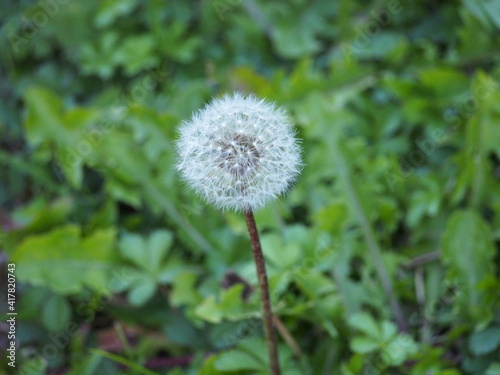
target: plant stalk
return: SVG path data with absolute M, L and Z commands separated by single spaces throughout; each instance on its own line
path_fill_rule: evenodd
M 253 212 L 249 210 L 245 212 L 245 217 L 250 237 L 251 244 L 256 267 L 257 274 L 261 295 L 261 300 L 263 315 L 263 320 L 265 336 L 268 348 L 271 374 L 274 375 L 281 375 L 281 373 L 278 358 L 278 352 L 276 336 L 274 331 L 273 322 L 273 317 L 269 292 L 268 280 L 265 266 L 265 262 L 261 247 L 259 235 L 256 225 Z
M 347 195 L 359 224 L 367 245 L 383 288 L 388 298 L 390 306 L 400 332 L 408 332 L 404 314 L 383 261 L 382 256 L 382 252 L 376 239 L 374 232 L 364 211 L 359 197 L 356 192 L 354 185 L 351 178 L 348 165 L 338 145 L 337 141 L 330 141 L 333 154 L 336 160 L 340 176 L 344 183 Z

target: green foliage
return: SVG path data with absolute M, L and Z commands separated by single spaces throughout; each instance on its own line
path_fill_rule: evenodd
M 298 182 L 286 197 L 256 213 L 268 270 L 273 307 L 280 324 L 279 347 L 284 375 L 331 374 L 493 375 L 500 373 L 500 273 L 498 244 L 500 240 L 500 2 L 495 0 L 352 2 L 327 0 L 276 2 L 249 0 L 170 1 L 110 0 L 91 2 L 71 0 L 24 1 L 3 3 L 0 18 L 0 248 L 8 262 L 16 263 L 17 352 L 18 374 L 180 374 L 227 375 L 268 374 L 266 347 L 263 339 L 257 280 L 242 215 L 217 211 L 205 204 L 177 179 L 174 148 L 179 123 L 212 97 L 240 89 L 267 98 L 288 109 L 303 141 L 305 167 Z M 399 332 L 380 270 L 383 270 L 402 309 L 407 332 Z M 13 372 L 2 361 L 0 374 Z
M 128 298 L 132 305 L 142 305 L 151 298 L 156 290 L 157 284 L 171 281 L 182 268 L 182 263 L 176 259 L 169 259 L 168 264 L 162 264 L 169 250 L 172 242 L 172 235 L 169 231 L 160 230 L 151 234 L 147 240 L 138 235 L 130 234 L 124 235 L 121 240 L 120 247 L 121 252 L 125 258 L 133 264 L 136 268 L 130 271 L 127 282 L 129 289 Z
M 351 342 L 351 346 L 354 352 L 364 354 L 379 350 L 381 355 L 385 360 L 387 366 L 396 366 L 401 364 L 417 351 L 417 344 L 407 335 L 401 334 L 397 334 L 397 329 L 395 325 L 387 321 L 383 321 L 380 325 L 369 315 L 365 313 L 358 313 L 350 317 L 349 325 L 360 331 L 364 335 L 354 336 Z
M 489 231 L 484 221 L 473 212 L 466 211 L 462 212 L 458 211 L 453 214 L 450 218 L 443 236 L 442 253 L 444 262 L 449 265 L 450 281 L 454 278 L 458 278 L 458 284 L 462 286 L 464 310 L 477 320 L 483 319 L 487 322 L 491 319 L 489 307 L 485 303 L 484 299 L 477 287 L 480 281 L 494 274 L 493 259 L 495 252 L 493 245 L 489 237 Z M 460 251 L 460 255 L 455 254 L 458 248 Z M 479 308 L 485 308 L 485 311 L 480 311 Z
M 115 233 L 114 229 L 103 229 L 95 232 L 91 235 L 80 239 L 80 229 L 74 225 L 64 225 L 44 234 L 29 236 L 16 247 L 12 254 L 11 260 L 18 265 L 17 274 L 19 278 L 34 285 L 48 287 L 61 294 L 68 294 L 80 292 L 86 287 L 90 288 L 98 292 L 105 292 L 108 285 L 110 271 L 114 265 L 113 258 L 113 253 Z M 76 274 L 74 268 L 79 269 Z

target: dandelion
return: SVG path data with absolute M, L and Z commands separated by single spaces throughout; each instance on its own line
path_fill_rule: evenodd
M 180 129 L 180 138 L 176 145 L 179 156 L 178 168 L 187 184 L 216 207 L 244 212 L 250 237 L 261 293 L 264 328 L 269 354 L 271 374 L 280 375 L 276 337 L 274 333 L 273 320 L 266 269 L 253 212 L 287 191 L 298 175 L 302 166 L 301 162 L 300 147 L 290 120 L 285 111 L 266 101 L 237 93 L 213 101 L 203 109 L 193 115 L 191 120 L 183 123 Z
M 240 211 L 256 210 L 283 193 L 287 191 L 298 175 L 301 165 L 300 149 L 289 118 L 285 112 L 274 105 L 252 96 L 243 97 L 240 93 L 215 100 L 193 116 L 190 121 L 184 122 L 180 130 L 180 138 L 177 144 L 179 159 L 178 168 L 187 184 L 218 208 Z

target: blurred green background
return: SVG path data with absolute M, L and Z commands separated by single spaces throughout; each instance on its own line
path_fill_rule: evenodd
M 16 370 L 7 365 L 7 317 L 0 323 L 1 374 L 65 374 L 76 375 L 161 374 L 240 375 L 268 373 L 255 273 L 243 215 L 212 209 L 177 180 L 173 145 L 179 123 L 213 97 L 238 90 L 273 100 L 290 111 L 303 141 L 305 169 L 291 193 L 256 214 L 267 262 L 275 311 L 282 324 L 279 337 L 284 375 L 439 374 L 500 375 L 500 183 L 500 0 L 408 1 L 293 0 L 289 1 L 223 0 L 145 1 L 137 0 L 2 1 L 0 16 L 0 223 L 2 315 L 7 312 L 7 263 L 15 263 L 17 327 Z M 380 277 L 383 268 L 402 310 L 407 333 L 399 331 Z

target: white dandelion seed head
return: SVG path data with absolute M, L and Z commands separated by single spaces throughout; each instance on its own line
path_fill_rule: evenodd
M 298 175 L 301 169 L 301 150 L 289 117 L 285 111 L 268 102 L 257 99 L 254 95 L 246 96 L 236 93 L 215 100 L 193 115 L 190 121 L 183 122 L 180 128 L 180 137 L 176 144 L 179 159 L 177 167 L 186 183 L 217 208 L 248 211 L 260 208 L 279 195 L 287 191 Z

